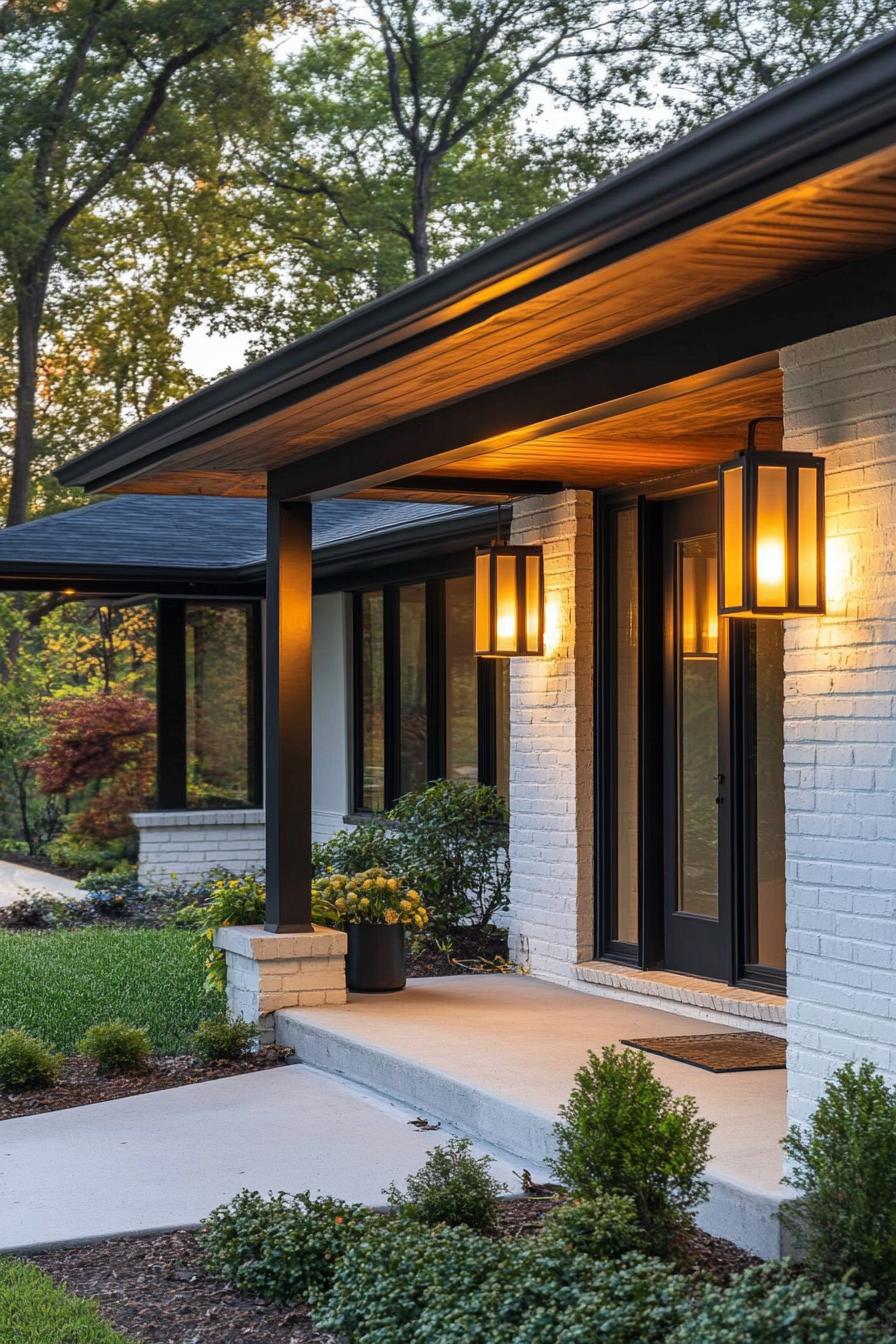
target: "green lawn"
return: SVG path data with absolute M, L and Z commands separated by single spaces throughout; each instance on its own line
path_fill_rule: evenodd
M 85 1031 L 92 1025 L 115 1018 L 148 1030 L 154 1050 L 164 1053 L 186 1052 L 190 1035 L 201 1020 L 223 1012 L 224 996 L 204 993 L 201 959 L 191 951 L 192 930 L 133 930 L 87 929 L 42 933 L 0 933 L 0 1031 L 13 1026 L 30 1031 L 66 1053 L 73 1053 Z
M 0 1344 L 128 1344 L 128 1338 L 102 1322 L 92 1301 L 75 1297 L 54 1285 L 52 1281 L 33 1266 L 0 1257 Z

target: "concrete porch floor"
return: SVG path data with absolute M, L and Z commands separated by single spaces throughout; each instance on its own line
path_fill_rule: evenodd
M 455 1124 L 476 1138 L 500 1145 L 539 1165 L 552 1148 L 552 1125 L 588 1052 L 624 1038 L 722 1032 L 731 1028 L 523 977 L 495 975 L 411 980 L 403 994 L 350 997 L 347 1005 L 284 1010 L 277 1014 L 277 1035 L 307 1063 L 354 1080 L 436 1118 Z M 677 1093 L 693 1094 L 703 1115 L 715 1123 L 709 1172 L 711 1196 L 698 1215 L 702 1226 L 763 1256 L 779 1255 L 783 1248 L 776 1210 L 783 1196 L 780 1140 L 786 1128 L 786 1075 L 784 1070 L 718 1074 L 651 1055 L 657 1075 Z

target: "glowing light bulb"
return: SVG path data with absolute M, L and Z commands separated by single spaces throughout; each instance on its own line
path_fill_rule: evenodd
M 762 584 L 777 585 L 782 582 L 784 575 L 784 549 L 782 543 L 773 540 L 757 543 L 757 578 Z
M 505 640 L 514 641 L 516 632 L 516 622 L 513 613 L 506 613 L 499 616 L 497 622 L 497 633 L 499 640 Z

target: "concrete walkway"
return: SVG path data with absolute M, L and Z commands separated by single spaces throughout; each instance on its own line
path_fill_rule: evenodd
M 552 1125 L 588 1052 L 627 1038 L 727 1032 L 733 1028 L 566 988 L 526 977 L 497 975 L 411 980 L 403 994 L 351 997 L 345 1006 L 285 1010 L 277 1013 L 277 1038 L 291 1045 L 299 1058 L 465 1127 L 484 1142 L 500 1142 L 530 1160 L 543 1160 L 553 1147 Z M 702 1115 L 714 1122 L 709 1172 L 712 1197 L 699 1213 L 702 1226 L 762 1255 L 777 1255 L 783 1247 L 775 1211 L 784 1195 L 780 1141 L 786 1127 L 786 1075 L 784 1070 L 718 1074 L 651 1055 L 656 1074 L 677 1093 L 694 1095 Z
M 48 872 L 28 866 L 18 864 L 13 861 L 0 860 L 0 907 L 8 905 L 31 894 L 37 893 L 65 899 L 80 899 L 85 896 L 73 880 Z
M 394 1180 L 400 1184 L 422 1165 L 426 1154 L 455 1131 L 421 1132 L 407 1123 L 419 1113 L 389 1102 L 356 1086 L 301 1066 L 292 1066 L 0 1123 L 0 1253 L 128 1233 L 196 1225 L 211 1209 L 244 1188 L 296 1192 L 306 1189 L 376 1206 L 384 1204 L 382 1189 Z M 494 1174 L 514 1190 L 520 1189 L 511 1169 L 521 1170 L 519 1159 L 480 1145 L 476 1151 L 495 1153 Z

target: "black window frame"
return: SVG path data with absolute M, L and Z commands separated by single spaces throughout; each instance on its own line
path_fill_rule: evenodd
M 445 581 L 454 578 L 473 578 L 473 565 L 471 557 L 455 565 L 424 574 L 412 571 L 390 575 L 386 581 L 370 582 L 350 588 L 352 603 L 352 747 L 351 816 L 364 817 L 378 815 L 364 805 L 362 707 L 363 684 L 361 650 L 362 597 L 366 592 L 383 592 L 384 700 L 383 704 L 384 760 L 384 811 L 388 811 L 400 798 L 399 677 L 399 588 L 411 585 L 426 585 L 426 774 L 428 783 L 445 778 L 447 751 L 446 699 L 445 686 L 446 624 Z M 497 786 L 498 726 L 496 722 L 497 694 L 495 660 L 477 659 L 477 715 L 478 783 Z

